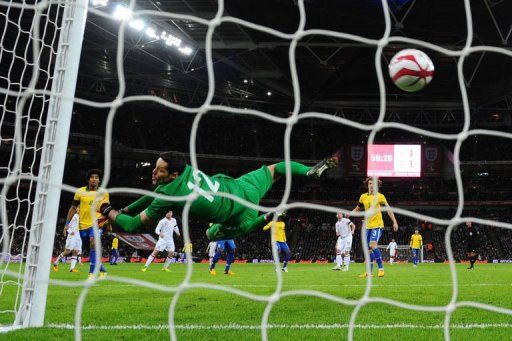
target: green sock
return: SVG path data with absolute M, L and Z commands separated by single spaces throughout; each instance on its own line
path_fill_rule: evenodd
M 290 162 L 291 170 L 291 174 L 294 175 L 299 175 L 306 176 L 308 171 L 312 168 L 297 162 L 292 161 Z M 279 175 L 283 175 L 283 177 L 286 173 L 286 164 L 283 160 L 283 162 L 280 162 L 275 165 L 275 173 Z

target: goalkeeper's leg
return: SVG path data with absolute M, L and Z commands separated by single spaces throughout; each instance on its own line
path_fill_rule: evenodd
M 257 217 L 253 220 L 246 223 L 242 223 L 239 225 L 235 225 L 231 226 L 220 224 L 213 224 L 207 229 L 206 234 L 209 240 L 213 241 L 234 239 L 240 236 L 245 235 L 259 229 L 263 228 L 268 222 L 272 220 L 272 213 L 266 213 L 268 214 L 261 215 Z
M 290 165 L 291 175 L 294 176 L 294 175 L 303 176 L 314 178 L 319 178 L 328 170 L 333 168 L 337 165 L 340 157 L 336 154 L 332 156 L 324 159 L 315 165 L 311 167 L 302 164 L 294 161 L 290 161 Z M 272 174 L 274 181 L 278 179 L 281 176 L 285 176 L 286 172 L 286 161 L 275 164 L 267 166 Z

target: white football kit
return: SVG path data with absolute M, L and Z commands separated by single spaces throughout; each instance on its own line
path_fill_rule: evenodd
M 156 245 L 156 249 L 160 251 L 166 251 L 175 252 L 175 246 L 173 237 L 173 233 L 179 234 L 179 230 L 177 224 L 177 222 L 175 218 L 168 219 L 166 218 L 161 219 L 156 228 L 155 231 L 156 234 L 159 235 L 159 239 Z M 163 236 L 160 236 L 160 233 L 163 233 Z
M 390 258 L 391 257 L 395 257 L 396 255 L 397 246 L 396 242 L 390 242 L 387 248 L 389 251 Z
M 80 254 L 82 247 L 82 241 L 80 237 L 79 228 L 79 217 L 78 213 L 75 213 L 70 221 L 68 225 L 66 242 L 65 244 L 65 248 L 69 250 L 75 250 L 79 252 Z
M 335 225 L 336 233 L 339 234 L 336 245 L 336 248 L 342 252 L 350 252 L 352 243 L 352 234 L 350 225 L 351 223 L 350 219 L 346 218 L 342 218 L 342 219 L 337 221 Z

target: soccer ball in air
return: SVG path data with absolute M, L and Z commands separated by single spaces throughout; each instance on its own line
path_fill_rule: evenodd
M 432 80 L 434 72 L 434 66 L 430 58 L 422 51 L 415 49 L 404 49 L 393 56 L 389 65 L 389 75 L 396 86 L 401 89 L 408 92 L 415 92 L 421 90 Z

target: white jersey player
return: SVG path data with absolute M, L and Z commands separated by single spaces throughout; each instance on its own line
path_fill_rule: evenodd
M 397 245 L 394 239 L 393 238 L 386 248 L 389 252 L 390 262 L 390 264 L 393 264 L 397 255 Z
M 75 213 L 66 228 L 65 226 L 63 232 L 64 236 L 67 236 L 65 245 L 65 249 L 57 258 L 53 264 L 53 270 L 58 272 L 58 265 L 60 260 L 66 256 L 71 253 L 72 254 L 70 266 L 70 272 L 79 272 L 75 268 L 77 261 L 77 257 L 81 252 L 82 247 L 82 243 L 79 232 L 79 212 Z
M 351 222 L 349 218 L 341 213 L 337 213 L 337 221 L 335 225 L 336 234 L 337 238 L 336 247 L 336 265 L 332 270 L 337 270 L 348 271 L 350 262 L 350 254 L 352 242 L 352 238 L 355 228 L 355 224 Z
M 155 230 L 155 232 L 159 237 L 158 241 L 153 251 L 146 261 L 145 265 L 142 269 L 142 272 L 145 272 L 158 253 L 162 251 L 167 251 L 167 257 L 163 267 L 161 271 L 171 272 L 168 268 L 171 262 L 174 258 L 176 254 L 175 251 L 175 247 L 173 235 L 175 232 L 179 237 L 180 235 L 176 219 L 172 217 L 173 213 L 171 210 L 166 215 L 158 224 Z
M 215 241 L 211 241 L 208 245 L 206 251 L 207 252 L 209 257 L 209 262 L 211 266 L 213 258 L 214 257 L 216 252 L 217 242 Z

